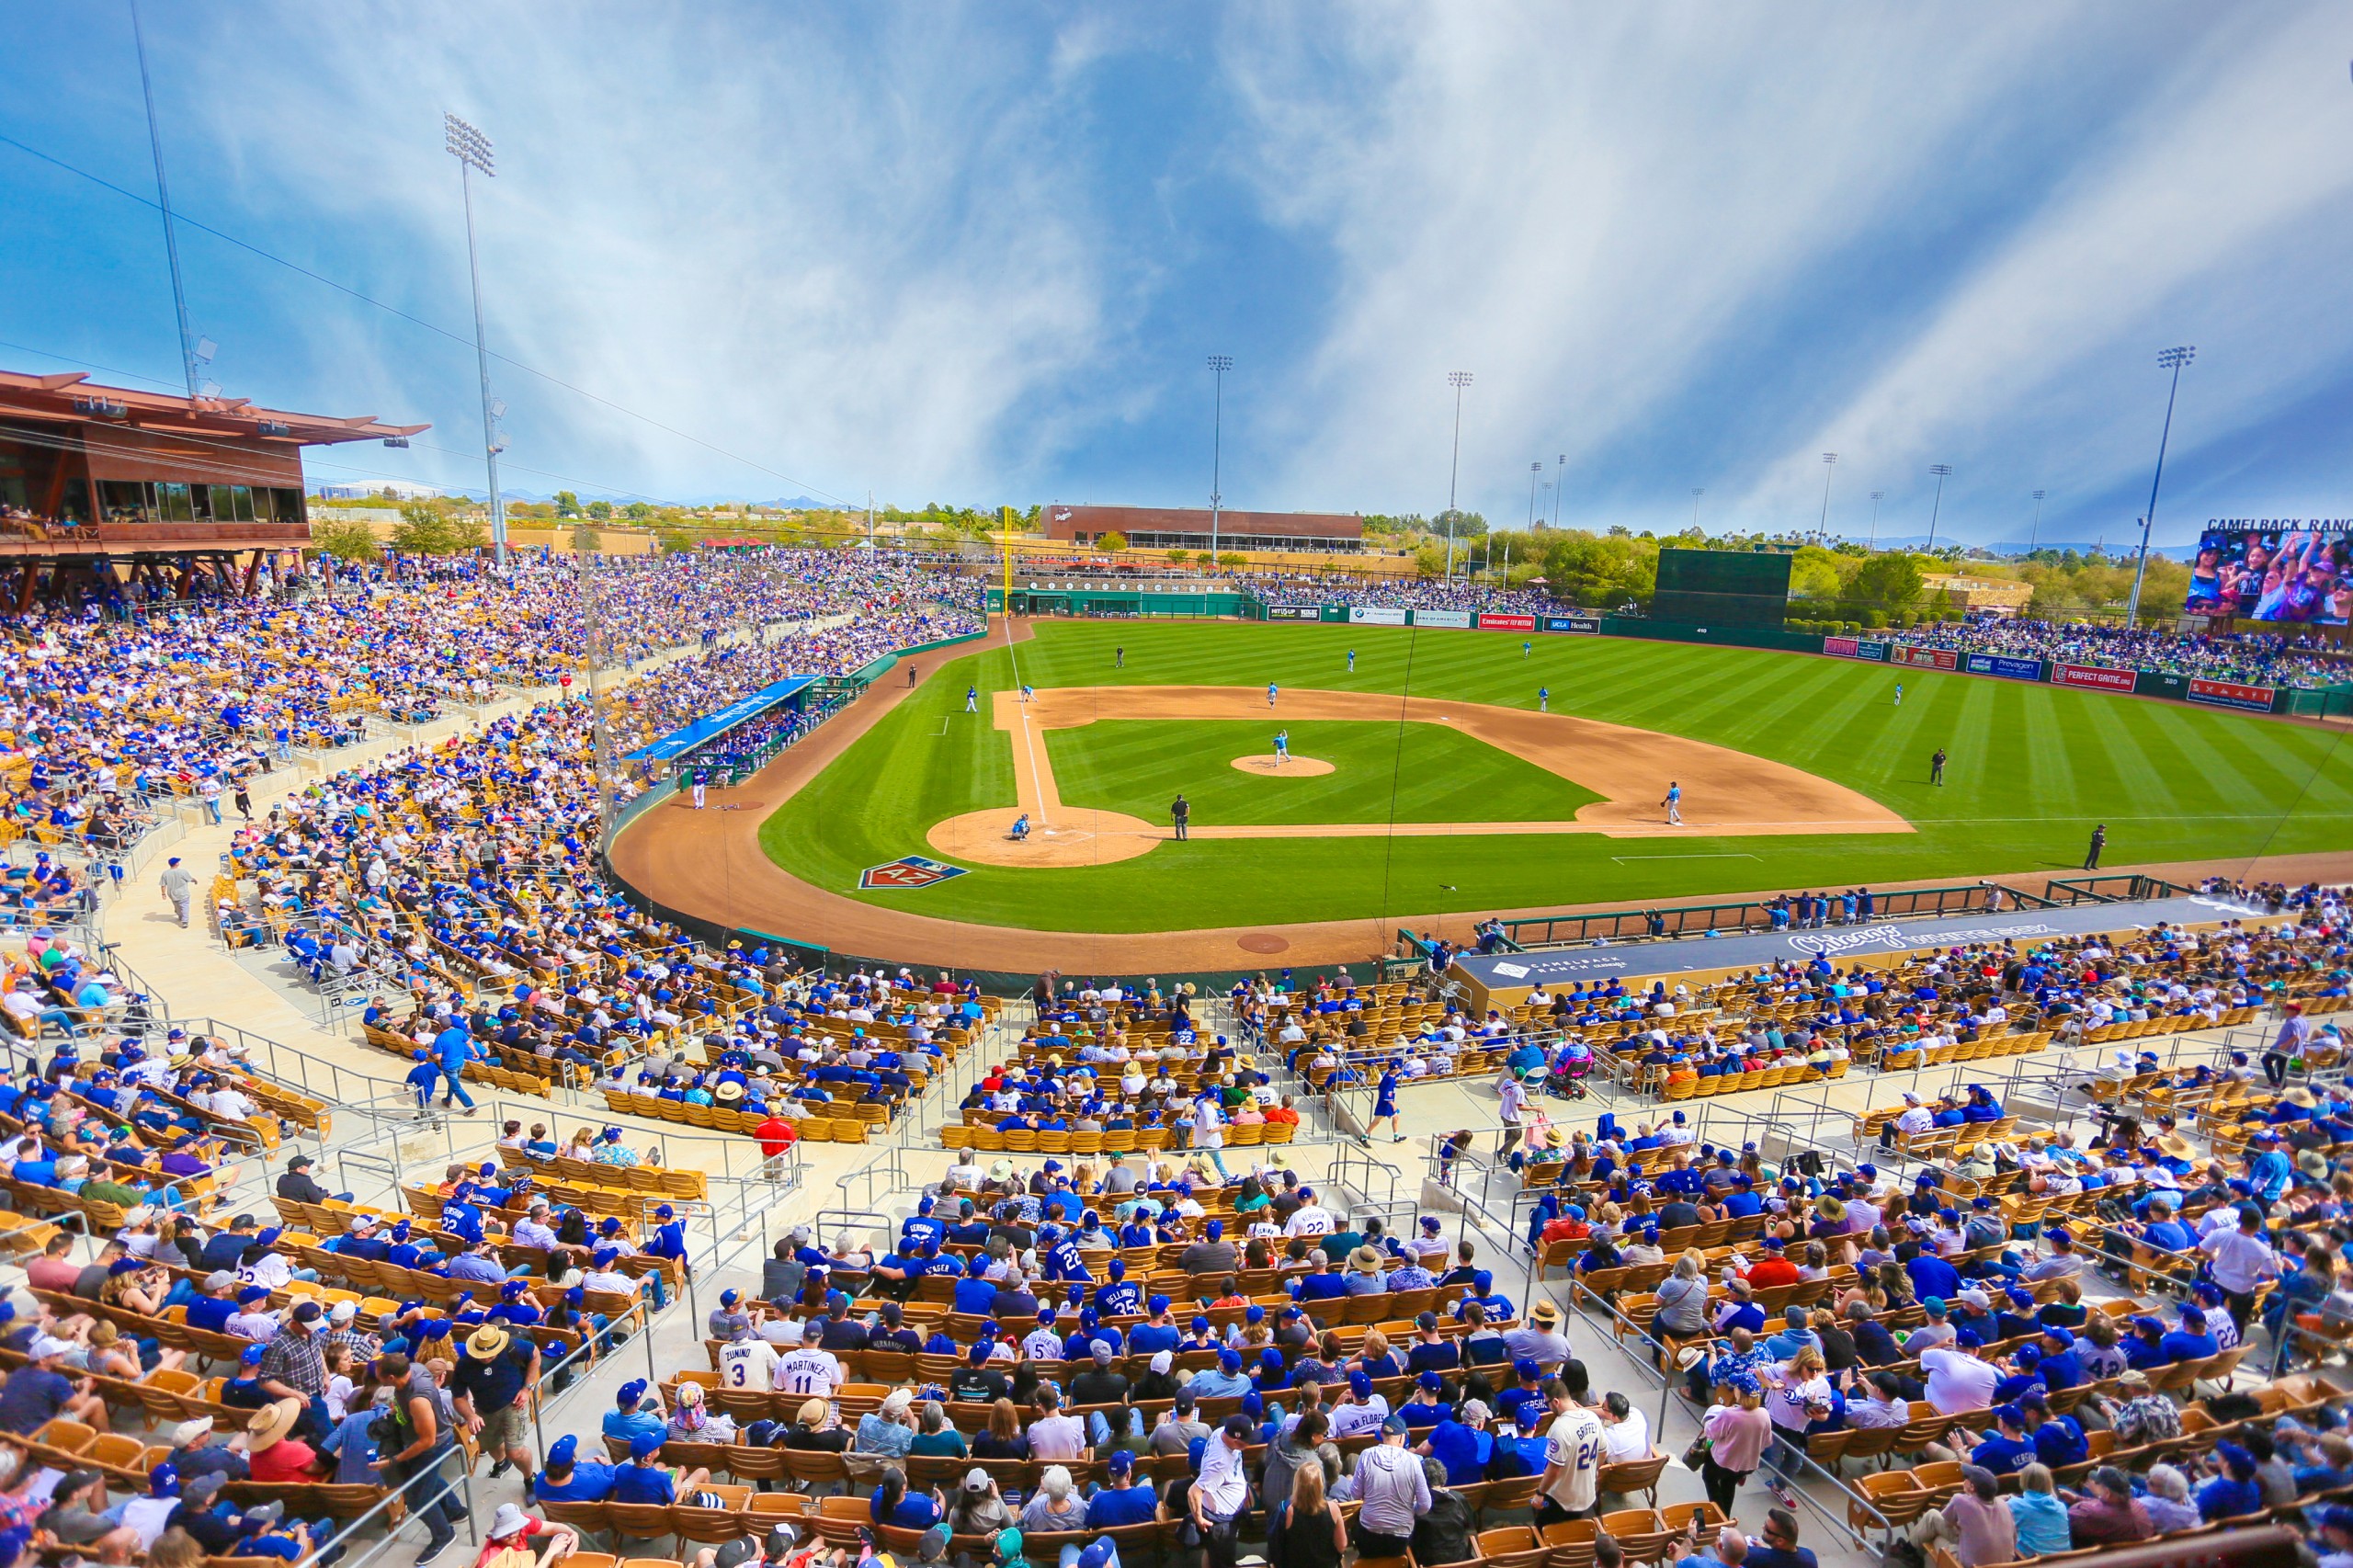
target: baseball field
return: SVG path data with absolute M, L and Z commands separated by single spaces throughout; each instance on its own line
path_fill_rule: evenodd
M 1345 626 L 1166 621 L 1044 621 L 938 665 L 821 772 L 765 810 L 759 849 L 811 888 L 938 920 L 1067 932 L 1142 932 L 1663 899 L 2075 869 L 2096 824 L 2108 828 L 2107 863 L 2213 862 L 2353 847 L 2353 763 L 2340 731 L 2146 699 L 1799 655 L 1622 639 Z M 859 892 L 860 871 L 915 854 L 967 869 L 922 888 Z M 1173 837 L 1171 807 L 1180 792 L 1190 805 L 1188 837 Z M 1930 782 L 1929 758 L 1940 747 L 1949 757 L 1943 784 Z M 1681 824 L 1669 824 L 1662 801 L 1679 783 Z

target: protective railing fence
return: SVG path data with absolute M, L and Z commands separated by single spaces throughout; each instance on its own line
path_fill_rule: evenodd
M 1869 1497 L 1838 1474 L 1781 1439 L 1779 1427 L 1761 1467 L 1776 1475 L 1801 1506 L 1839 1532 L 1859 1550 L 1869 1546 L 1868 1539 L 1855 1528 L 1857 1520 L 1874 1522 L 1882 1532 L 1881 1554 L 1896 1538 L 1897 1526 Z M 1661 1400 L 1654 1427 L 1654 1439 L 1665 1431 L 1677 1381 L 1673 1370 L 1664 1366 L 1660 1345 L 1645 1329 L 1573 1272 L 1568 1284 L 1572 1312 L 1589 1304 L 1606 1314 L 1611 1324 L 1611 1338 L 1622 1362 L 1633 1368 L 1646 1384 L 1656 1381 Z M 1828 1486 L 1847 1506 L 1844 1514 L 1813 1494 L 1816 1485 Z
M 436 1451 L 431 1466 L 404 1482 L 392 1483 L 386 1496 L 315 1544 L 320 1555 L 341 1551 L 340 1568 L 367 1568 L 392 1548 L 419 1516 L 448 1499 L 461 1499 L 469 1540 L 480 1543 L 483 1520 L 475 1503 L 472 1471 L 462 1449 L 453 1442 Z M 545 1453 L 548 1421 L 568 1410 L 589 1382 L 586 1373 L 607 1357 L 622 1353 L 627 1341 L 635 1340 L 644 1356 L 647 1381 L 659 1382 L 661 1374 L 654 1359 L 653 1330 L 659 1314 L 642 1298 L 631 1310 L 552 1364 L 542 1363 L 540 1375 L 519 1397 L 527 1401 L 539 1449 Z M 356 1555 L 348 1555 L 370 1531 L 381 1531 L 379 1538 Z M 394 1503 L 404 1505 L 405 1519 L 392 1518 Z M 458 1461 L 455 1477 L 444 1473 L 451 1460 Z M 583 1414 L 583 1423 L 594 1422 L 594 1414 Z

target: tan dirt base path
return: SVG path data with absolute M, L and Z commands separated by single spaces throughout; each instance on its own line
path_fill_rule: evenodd
M 1708 743 L 1580 718 L 1460 701 L 1317 689 L 1286 690 L 1274 710 L 1257 687 L 1127 687 L 997 692 L 994 699 L 994 725 L 1010 736 L 1018 805 L 961 814 L 936 824 L 927 835 L 931 846 L 951 858 L 1006 867 L 1074 867 L 1133 859 L 1173 837 L 1173 829 L 1114 812 L 1064 806 L 1058 793 L 1044 733 L 1088 725 L 1099 720 L 1341 721 L 1445 724 L 1600 795 L 1568 821 L 1224 824 L 1194 821 L 1188 836 L 1202 840 L 1320 837 L 1453 836 L 1600 833 L 1611 836 L 1903 833 L 1915 831 L 1903 817 L 1861 793 L 1786 765 Z M 1681 823 L 1667 824 L 1661 802 L 1670 781 L 1683 786 Z M 1018 842 L 1009 836 L 1015 821 L 1029 816 L 1030 835 Z M 1256 771 L 1272 771 L 1268 756 L 1239 759 L 1233 765 L 1262 764 Z

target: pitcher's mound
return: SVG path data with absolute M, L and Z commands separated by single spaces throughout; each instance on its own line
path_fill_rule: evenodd
M 1238 770 L 1270 777 L 1308 777 L 1329 774 L 1335 771 L 1335 765 L 1325 760 L 1295 755 L 1281 759 L 1272 753 L 1236 757 L 1231 765 Z
M 1031 833 L 1018 844 L 1007 836 L 1020 812 L 1015 808 L 996 808 L 961 814 L 936 824 L 926 835 L 932 847 L 945 857 L 970 863 L 1022 868 L 1067 868 L 1106 864 L 1140 857 L 1171 835 L 1170 830 L 1122 813 L 1066 806 L 1059 809 L 1051 825 L 1031 812 Z

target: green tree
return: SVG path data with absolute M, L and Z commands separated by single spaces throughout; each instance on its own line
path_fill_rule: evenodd
M 313 546 L 325 555 L 344 562 L 364 562 L 377 559 L 380 549 L 370 525 L 360 519 L 324 519 L 313 517 L 311 525 L 311 536 Z
M 585 510 L 590 518 L 601 521 L 609 519 L 613 515 L 614 509 L 610 503 L 601 500 L 589 503 Z
M 1836 600 L 1844 589 L 1839 557 L 1823 546 L 1809 544 L 1797 551 L 1791 559 L 1790 593 L 1793 598 Z
M 1847 581 L 1840 604 L 1841 619 L 1863 620 L 1868 611 L 1878 609 L 1892 619 L 1917 608 L 1924 595 L 1924 580 L 1915 559 L 1904 551 L 1888 551 L 1870 556 L 1860 564 Z
M 1554 597 L 1581 606 L 1608 608 L 1628 602 L 1646 606 L 1655 588 L 1657 543 L 1620 533 L 1598 537 L 1584 530 L 1563 530 L 1548 537 L 1543 561 L 1545 576 Z
M 642 521 L 654 517 L 654 507 L 645 502 L 631 502 L 623 508 L 624 515 L 632 521 Z
M 1433 543 L 1425 543 L 1415 552 L 1415 560 L 1417 574 L 1426 579 L 1434 579 L 1443 575 L 1447 568 L 1447 552 L 1443 546 Z
M 556 515 L 560 519 L 576 517 L 580 514 L 581 506 L 576 494 L 567 490 L 556 492 L 554 503 Z
M 1229 570 L 1244 568 L 1247 563 L 1247 555 L 1238 551 L 1225 551 L 1217 556 L 1217 564 Z
M 1171 565 L 1182 564 L 1190 558 L 1190 552 L 1182 547 L 1170 549 L 1165 551 L 1165 558 Z
M 446 555 L 455 552 L 455 531 L 447 517 L 438 509 L 424 503 L 411 502 L 400 506 L 400 519 L 391 537 L 392 548 L 404 553 L 424 555 Z
M 600 530 L 585 522 L 575 523 L 572 529 L 570 538 L 571 547 L 575 552 L 591 553 L 601 551 L 602 536 Z
M 1429 521 L 1428 528 L 1430 532 L 1443 538 L 1449 533 L 1450 523 L 1452 535 L 1458 540 L 1483 536 L 1488 530 L 1488 524 L 1483 515 L 1474 511 L 1449 510 L 1439 513 Z
M 1120 553 L 1128 548 L 1128 541 L 1124 535 L 1115 530 L 1106 532 L 1098 536 L 1096 541 L 1096 550 L 1108 553 Z
M 449 518 L 447 523 L 449 549 L 448 553 L 455 554 L 489 549 L 490 541 L 487 521 L 479 517 L 468 515 Z

